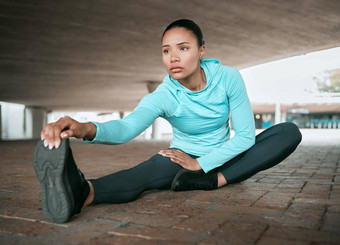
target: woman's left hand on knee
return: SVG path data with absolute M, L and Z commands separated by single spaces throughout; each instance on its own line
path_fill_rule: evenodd
M 162 150 L 158 153 L 163 156 L 170 158 L 171 161 L 181 166 L 186 169 L 194 171 L 197 170 L 201 170 L 201 168 L 197 160 L 191 157 L 187 154 L 180 150 L 176 149 L 169 149 L 167 150 Z

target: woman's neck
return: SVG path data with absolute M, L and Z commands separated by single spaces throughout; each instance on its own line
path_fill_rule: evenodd
M 199 69 L 196 70 L 194 74 L 187 78 L 179 81 L 182 85 L 192 91 L 198 91 L 203 90 L 206 86 L 206 79 L 204 71 L 200 66 Z

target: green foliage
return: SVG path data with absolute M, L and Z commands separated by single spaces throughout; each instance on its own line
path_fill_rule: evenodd
M 316 77 L 312 78 L 315 80 L 313 81 L 316 81 L 318 89 L 320 92 L 339 93 L 340 93 L 340 69 L 336 69 L 329 71 L 325 71 L 323 76 L 322 78 Z

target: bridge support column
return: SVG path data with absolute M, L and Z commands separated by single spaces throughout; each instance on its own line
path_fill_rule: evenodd
M 160 118 L 157 118 L 154 122 L 152 126 L 152 139 L 159 140 L 163 139 L 162 138 L 162 136 L 161 125 Z
M 281 106 L 280 102 L 276 102 L 275 107 L 275 124 L 277 124 L 281 123 Z
M 25 138 L 32 139 L 39 139 L 40 137 L 40 133 L 46 123 L 47 119 L 47 113 L 45 109 L 44 108 L 32 107 L 25 107 L 24 113 L 24 117 L 25 123 L 24 121 L 25 133 Z
M 0 142 L 2 139 L 2 116 L 1 107 L 1 103 L 0 105 Z
M 152 126 L 152 133 L 151 135 L 152 139 L 159 140 L 162 138 L 161 124 L 160 119 L 161 118 L 157 118 L 154 122 Z M 147 83 L 147 87 L 150 94 L 151 93 L 155 91 L 158 86 L 159 86 L 160 82 L 150 81 Z

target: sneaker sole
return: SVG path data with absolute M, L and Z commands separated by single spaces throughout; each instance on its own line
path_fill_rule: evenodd
M 69 146 L 69 140 L 62 140 L 60 147 L 57 149 L 50 150 L 43 145 L 43 141 L 39 141 L 35 149 L 34 156 L 34 169 L 40 183 L 41 191 L 41 197 L 42 207 L 44 215 L 48 221 L 56 223 L 63 223 L 67 222 L 71 215 L 72 209 L 72 195 L 70 195 L 70 187 L 67 180 L 66 164 L 68 148 Z

